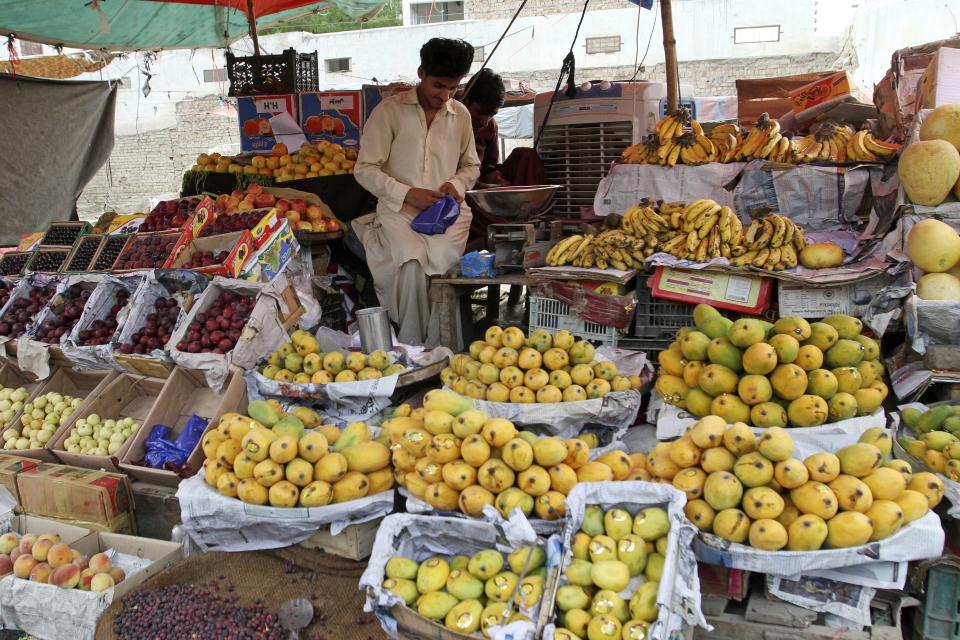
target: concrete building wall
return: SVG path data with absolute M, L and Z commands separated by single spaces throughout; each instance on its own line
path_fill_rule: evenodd
M 215 149 L 225 153 L 239 153 L 239 130 L 235 111 L 225 107 L 218 98 L 201 98 L 176 104 L 174 124 L 166 128 L 137 134 L 117 136 L 112 154 L 108 162 L 87 186 L 78 202 L 78 213 L 82 220 L 93 220 L 106 210 L 126 213 L 151 210 L 153 200 L 177 197 L 183 173 L 194 163 L 197 155 Z
M 469 19 L 492 20 L 497 19 L 510 19 L 521 5 L 522 0 L 466 0 L 466 12 Z M 524 15 L 540 15 L 574 13 L 579 13 L 583 7 L 583 0 L 528 0 L 527 5 L 524 10 Z M 623 9 L 627 0 L 590 0 L 589 11 L 609 9 Z
M 843 60 L 847 58 L 836 53 L 829 52 L 798 56 L 774 56 L 751 59 L 747 61 L 732 59 L 685 61 L 679 62 L 681 83 L 692 85 L 696 96 L 725 96 L 736 95 L 735 81 L 739 79 L 773 77 L 837 69 L 843 68 Z M 628 66 L 577 69 L 577 82 L 597 79 L 626 80 L 634 77 L 634 68 Z M 530 78 L 536 86 L 554 88 L 559 70 L 519 72 L 515 77 Z M 637 79 L 666 82 L 666 64 L 660 63 L 644 70 Z M 513 73 L 507 73 L 507 77 L 514 77 Z

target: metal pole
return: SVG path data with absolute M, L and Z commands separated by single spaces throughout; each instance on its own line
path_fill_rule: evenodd
M 663 42 L 665 57 L 668 111 L 672 113 L 678 109 L 679 103 L 679 83 L 676 50 L 676 42 L 673 28 L 671 0 L 660 0 L 660 5 L 662 22 Z

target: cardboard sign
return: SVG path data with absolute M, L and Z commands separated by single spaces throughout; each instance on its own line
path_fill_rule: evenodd
M 295 121 L 297 117 L 297 101 L 295 95 L 271 95 L 269 96 L 245 97 L 237 97 L 237 106 L 240 130 L 241 150 L 246 151 L 268 151 L 272 148 L 276 141 L 270 118 L 282 113 L 288 113 Z
M 359 91 L 330 91 L 300 94 L 300 125 L 309 142 L 313 144 L 323 141 L 339 144 L 345 147 L 358 147 L 360 142 L 360 134 L 363 123 L 363 94 Z

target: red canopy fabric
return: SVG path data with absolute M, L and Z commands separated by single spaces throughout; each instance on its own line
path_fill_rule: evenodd
M 319 6 L 321 9 L 326 3 L 322 0 L 253 0 L 253 14 L 255 18 L 259 18 L 309 5 Z M 148 0 L 154 2 L 177 3 L 187 4 L 217 6 L 233 9 L 248 13 L 248 0 Z

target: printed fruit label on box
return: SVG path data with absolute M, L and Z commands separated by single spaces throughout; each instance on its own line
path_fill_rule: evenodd
M 268 96 L 237 97 L 237 105 L 241 138 L 241 150 L 246 151 L 269 151 L 275 143 L 275 139 L 270 122 L 270 118 L 281 113 L 288 113 L 296 122 L 297 118 L 297 107 L 295 95 L 271 95 Z
M 367 121 L 375 107 L 385 99 L 406 91 L 412 89 L 414 85 L 398 82 L 387 85 L 362 85 L 363 99 L 363 122 Z
M 362 93 L 358 91 L 330 91 L 306 93 L 300 95 L 300 125 L 309 142 L 314 144 L 320 141 L 326 141 L 348 147 L 359 147 L 362 121 Z

